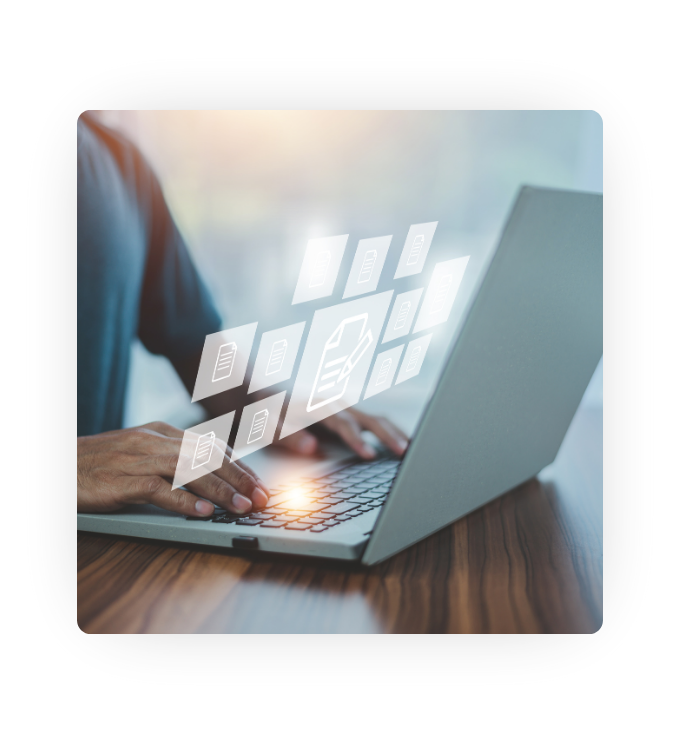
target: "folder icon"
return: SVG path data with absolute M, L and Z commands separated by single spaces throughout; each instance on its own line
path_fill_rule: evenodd
M 196 444 L 196 448 L 192 464 L 192 470 L 209 463 L 212 453 L 213 446 L 215 441 L 215 432 L 210 432 L 199 437 Z
M 220 346 L 212 379 L 213 382 L 228 378 L 232 373 L 236 356 L 237 346 L 234 342 L 229 342 Z

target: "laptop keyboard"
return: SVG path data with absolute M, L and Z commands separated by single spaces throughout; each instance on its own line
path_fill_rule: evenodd
M 218 523 L 234 524 L 270 530 L 308 531 L 314 533 L 322 532 L 366 513 L 380 508 L 383 504 L 395 478 L 401 461 L 389 456 L 376 460 L 347 465 L 318 478 L 305 477 L 290 481 L 276 488 L 270 489 L 270 499 L 264 508 L 246 515 L 236 515 L 217 508 L 210 518 L 197 518 Z

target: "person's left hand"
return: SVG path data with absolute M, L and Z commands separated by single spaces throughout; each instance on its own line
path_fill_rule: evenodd
M 403 455 L 408 445 L 408 438 L 400 429 L 386 418 L 372 416 L 361 412 L 355 409 L 347 409 L 325 419 L 320 423 L 338 435 L 352 450 L 365 459 L 371 459 L 377 455 L 375 449 L 365 442 L 360 433 L 366 430 L 370 431 L 393 452 L 398 455 Z M 278 444 L 300 454 L 309 455 L 313 454 L 318 446 L 318 440 L 309 430 L 303 430 L 290 435 L 284 439 L 279 440 Z

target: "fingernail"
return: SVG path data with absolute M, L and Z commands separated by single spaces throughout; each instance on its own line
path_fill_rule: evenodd
M 250 500 L 240 494 L 235 494 L 232 500 L 232 504 L 238 512 L 246 512 L 251 510 L 252 504 Z
M 368 458 L 372 458 L 376 456 L 376 452 L 373 447 L 372 447 L 368 445 L 364 445 L 363 450 L 364 456 Z
M 267 496 L 261 489 L 257 488 L 252 491 L 251 497 L 252 503 L 257 507 L 263 507 L 267 505 L 268 500 Z
M 404 439 L 400 439 L 399 441 L 398 439 L 398 445 L 402 452 L 403 452 L 407 449 L 408 445 L 408 441 Z
M 199 499 L 196 503 L 195 508 L 197 512 L 203 515 L 208 515 L 214 510 L 214 506 L 210 503 Z

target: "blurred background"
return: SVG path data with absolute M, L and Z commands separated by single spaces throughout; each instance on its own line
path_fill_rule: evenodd
M 492 253 L 519 186 L 523 184 L 602 192 L 602 121 L 596 113 L 585 111 L 410 111 L 406 112 L 296 111 L 99 111 L 103 122 L 124 132 L 139 146 L 157 173 L 175 219 L 224 319 L 224 328 L 259 321 L 255 350 L 261 332 L 311 317 L 314 310 L 340 300 L 358 239 L 394 235 L 378 289 L 403 291 L 425 285 L 436 261 L 470 254 L 471 259 L 448 325 L 437 327 L 421 375 L 369 400 L 364 408 L 393 415 L 407 401 L 424 405 L 435 383 L 457 323 L 485 263 Z M 137 342 L 134 350 L 124 425 L 132 426 L 160 419 L 183 428 L 201 419 L 202 409 L 191 401 L 168 361 L 151 355 Z M 291 302 L 307 239 L 349 233 L 350 237 L 332 298 L 292 307 Z M 391 280 L 410 224 L 439 221 L 423 275 L 395 282 Z M 602 404 L 601 364 L 585 397 L 592 402 Z

